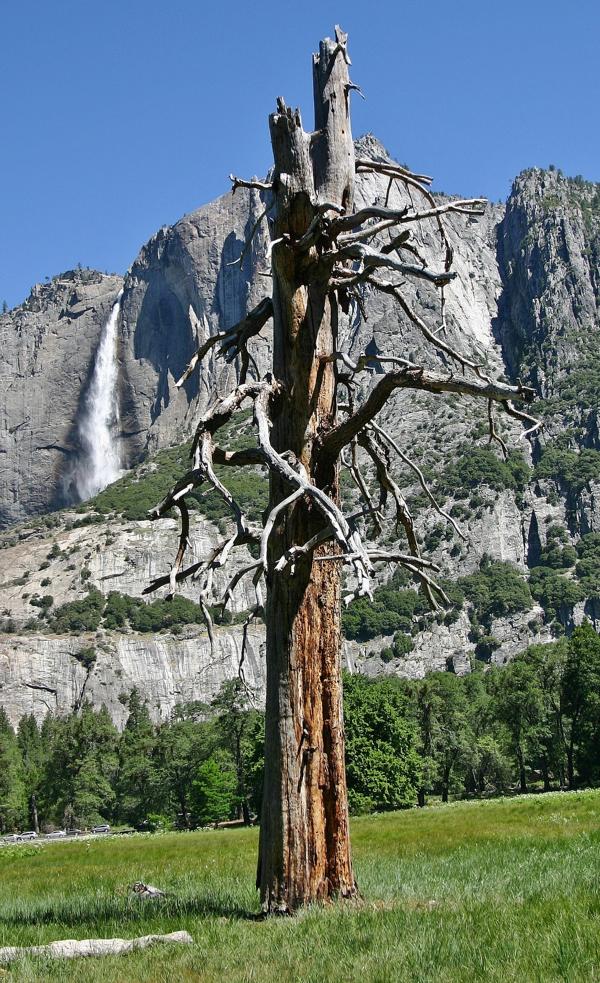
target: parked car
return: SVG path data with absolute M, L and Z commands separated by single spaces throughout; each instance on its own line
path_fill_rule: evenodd
M 6 834 L 0 842 L 7 844 L 14 843 L 19 841 L 19 836 L 16 834 Z
M 103 833 L 110 833 L 110 825 L 106 824 L 102 824 L 92 828 L 91 832 L 94 834 Z
M 31 831 L 25 831 L 21 833 L 17 834 L 17 841 L 32 840 L 38 838 L 38 834 L 33 830 Z
M 83 831 L 79 829 L 74 828 L 70 828 L 66 830 L 66 835 L 69 836 L 77 836 L 82 835 Z
M 64 838 L 68 834 L 63 830 L 56 830 L 46 834 L 46 839 L 53 839 Z

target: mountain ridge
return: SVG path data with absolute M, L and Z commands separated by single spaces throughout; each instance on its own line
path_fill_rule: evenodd
M 448 340 L 497 372 L 524 378 L 539 388 L 546 432 L 525 446 L 513 421 L 501 419 L 497 424 L 523 464 L 513 472 L 485 447 L 486 423 L 466 400 L 400 395 L 383 415 L 383 423 L 421 467 L 471 539 L 468 549 L 448 534 L 435 513 L 420 510 L 420 489 L 401 467 L 399 479 L 418 517 L 417 526 L 426 551 L 441 565 L 443 576 L 463 592 L 463 601 L 447 617 L 415 612 L 388 620 L 356 621 L 358 634 L 346 640 L 346 664 L 372 675 L 382 672 L 419 676 L 432 667 L 468 672 L 472 660 L 504 662 L 533 641 L 547 641 L 589 616 L 596 624 L 600 575 L 593 538 L 600 530 L 600 468 L 597 417 L 600 371 L 596 380 L 600 186 L 533 168 L 518 175 L 506 206 L 492 205 L 478 222 L 453 218 L 447 223 L 459 273 L 447 301 Z M 130 509 L 146 473 L 162 475 L 164 449 L 187 437 L 192 421 L 215 390 L 235 381 L 235 365 L 217 369 L 211 359 L 196 381 L 177 391 L 174 385 L 196 342 L 187 312 L 191 304 L 204 331 L 229 327 L 266 294 L 267 229 L 260 223 L 242 269 L 236 260 L 263 207 L 259 193 L 237 191 L 191 213 L 148 240 L 124 280 L 78 270 L 58 278 L 61 297 L 53 297 L 51 285 L 32 291 L 33 307 L 46 301 L 56 320 L 42 326 L 38 309 L 21 318 L 27 342 L 7 361 L 20 394 L 4 401 L 3 523 L 25 518 L 25 507 L 42 513 L 60 485 L 60 466 L 77 452 L 73 426 L 109 302 L 123 285 L 118 353 L 120 417 L 124 463 L 148 462 L 94 504 L 7 529 L 0 542 L 0 601 L 4 634 L 0 636 L 0 698 L 10 711 L 43 713 L 49 666 L 61 682 L 56 688 L 60 709 L 69 710 L 84 685 L 95 702 L 107 700 L 119 719 L 118 685 L 109 664 L 116 659 L 125 690 L 141 673 L 134 652 L 146 650 L 147 695 L 157 716 L 168 714 L 183 690 L 205 700 L 211 692 L 196 683 L 210 663 L 201 627 L 165 628 L 158 644 L 126 622 L 119 631 L 107 627 L 104 614 L 94 629 L 55 634 L 50 627 L 57 609 L 84 601 L 91 591 L 137 598 L 150 577 L 167 571 L 175 538 L 173 523 L 150 524 Z M 57 435 L 46 425 L 46 451 L 39 451 L 41 427 L 20 427 L 20 414 L 41 375 L 45 341 L 55 332 L 60 345 L 50 364 L 64 363 L 69 372 L 64 324 L 76 327 L 81 363 L 70 375 L 80 382 L 61 389 L 70 423 Z M 367 320 L 358 315 L 347 327 L 347 348 L 353 357 L 365 350 L 422 357 L 421 339 L 386 298 L 365 293 Z M 235 625 L 219 627 L 221 669 L 207 674 L 214 689 L 240 656 L 241 628 Z M 194 515 L 193 538 L 198 556 L 217 536 L 225 518 L 201 512 Z M 357 184 L 357 201 L 385 199 L 388 182 L 370 174 Z M 530 594 L 519 611 L 502 595 L 519 590 L 502 565 L 507 563 Z M 435 292 L 419 286 L 419 300 L 433 324 L 440 317 Z M 260 687 L 261 626 L 253 634 L 252 679 Z M 253 350 L 261 372 L 269 365 L 269 331 Z M 426 257 L 436 250 L 435 229 L 425 229 L 418 246 Z M 77 646 L 94 649 L 98 655 L 91 670 L 76 661 Z M 358 141 L 361 153 L 386 154 L 374 137 Z M 412 605 L 404 585 L 387 601 Z M 28 478 L 37 490 L 27 503 L 18 500 Z M 187 644 L 198 649 L 198 673 L 193 672 Z M 6 341 L 7 323 L 18 334 L 14 316 L 0 323 Z M 26 559 L 28 548 L 37 558 L 37 571 Z M 485 590 L 495 598 L 486 606 L 480 599 Z M 390 544 L 398 539 L 390 524 L 386 531 Z M 69 552 L 79 545 L 84 564 Z M 441 353 L 430 364 L 445 367 Z M 27 438 L 18 454 L 19 434 Z M 405 200 L 394 190 L 397 207 Z M 193 586 L 183 594 L 193 601 Z

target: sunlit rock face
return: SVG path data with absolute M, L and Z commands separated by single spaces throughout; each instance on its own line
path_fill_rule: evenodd
M 101 336 L 122 285 L 122 278 L 87 270 L 76 270 L 62 274 L 44 285 L 36 285 L 25 303 L 0 316 L 0 517 L 0 528 L 22 520 L 28 516 L 52 510 L 66 503 L 73 494 L 65 484 L 81 448 L 78 427 Z
M 235 384 L 237 367 L 210 358 L 182 389 L 175 386 L 199 341 L 234 324 L 270 292 L 267 215 L 257 224 L 265 205 L 258 192 L 240 189 L 202 207 L 151 237 L 124 278 L 78 269 L 34 289 L 25 304 L 0 317 L 0 524 L 9 527 L 31 515 L 73 504 L 109 479 L 101 468 L 129 467 L 188 436 L 213 395 Z M 597 186 L 564 181 L 557 173 L 530 170 L 517 178 L 506 206 L 490 205 L 483 217 L 448 216 L 446 223 L 457 277 L 446 290 L 444 326 L 438 293 L 426 284 L 406 285 L 403 291 L 434 331 L 445 328 L 444 339 L 495 374 L 532 381 L 551 406 L 553 434 L 570 427 L 579 446 L 600 449 L 596 403 L 587 390 L 597 347 L 600 242 Z M 139 635 L 128 630 L 59 637 L 23 628 L 37 613 L 30 600 L 51 593 L 55 607 L 86 595 L 89 588 L 139 597 L 150 579 L 168 572 L 176 541 L 175 522 L 111 521 L 76 529 L 77 516 L 66 512 L 55 529 L 9 529 L 0 549 L 0 605 L 4 634 L 0 634 L 0 701 L 15 721 L 23 712 L 72 709 L 83 696 L 108 705 L 116 720 L 123 722 L 122 696 L 138 685 L 158 720 L 180 701 L 211 698 L 224 678 L 237 672 L 242 636 L 241 625 L 219 627 L 213 654 L 205 631 L 197 626 L 179 634 Z M 593 480 L 575 494 L 548 480 L 530 482 L 522 493 L 483 486 L 449 504 L 467 505 L 459 521 L 468 541 L 435 534 L 441 516 L 415 508 L 417 531 L 445 577 L 454 579 L 477 570 L 484 554 L 514 564 L 523 574 L 538 563 L 551 525 L 564 527 L 572 543 L 587 532 L 600 530 L 600 482 Z M 456 459 L 461 445 L 487 444 L 485 407 L 457 396 L 446 399 L 403 391 L 393 396 L 379 420 L 401 447 L 437 477 Z M 345 643 L 345 662 L 351 671 L 420 676 L 432 668 L 468 672 L 476 649 L 466 611 L 452 625 L 431 622 L 415 636 L 412 652 L 389 663 L 379 657 L 392 638 Z M 366 352 L 403 356 L 446 372 L 451 366 L 443 352 L 434 352 L 388 296 L 365 290 L 365 318 L 359 311 L 341 324 L 342 345 L 354 356 Z M 491 660 L 500 664 L 532 642 L 551 639 L 539 607 L 494 622 L 491 631 L 496 645 Z M 260 694 L 263 677 L 263 628 L 259 623 L 251 628 L 244 670 Z M 194 557 L 204 556 L 223 536 L 218 527 L 195 514 L 191 529 Z M 355 204 L 384 203 L 389 190 L 386 177 L 358 174 Z M 438 229 L 432 221 L 417 233 L 417 250 L 432 269 L 443 263 Z M 270 365 L 271 343 L 268 324 L 252 348 L 260 373 Z M 506 441 L 536 460 L 542 446 L 520 441 L 521 426 L 508 420 Z M 96 468 L 86 450 L 86 421 L 108 448 Z M 237 616 L 254 604 L 251 581 L 243 581 L 232 608 Z M 385 149 L 371 136 L 358 141 L 360 157 L 386 158 Z M 393 468 L 408 496 L 419 492 L 413 478 L 398 460 Z M 393 186 L 388 202 L 395 208 L 411 203 L 403 190 Z M 94 648 L 97 660 L 89 670 L 76 658 L 81 649 Z M 572 624 L 597 614 L 582 602 L 572 613 Z M 390 550 L 398 539 L 391 521 L 385 531 Z M 223 570 L 215 579 L 215 599 L 228 577 Z M 185 585 L 184 596 L 197 600 L 197 585 Z M 242 265 L 243 243 L 257 226 Z M 377 377 L 364 377 L 363 396 Z M 47 559 L 56 541 L 62 555 Z

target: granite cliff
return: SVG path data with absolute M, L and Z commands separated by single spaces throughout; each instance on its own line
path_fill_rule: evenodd
M 145 634 L 127 622 L 116 629 L 103 614 L 92 629 L 62 631 L 52 613 L 95 592 L 138 598 L 151 575 L 167 571 L 174 543 L 173 523 L 151 524 L 130 504 L 166 476 L 164 450 L 186 437 L 212 392 L 233 380 L 236 366 L 217 369 L 212 361 L 180 391 L 174 385 L 197 342 L 188 314 L 191 305 L 201 332 L 226 329 L 268 293 L 266 223 L 261 221 L 242 265 L 238 257 L 264 206 L 258 192 L 240 189 L 186 216 L 173 227 L 160 230 L 141 251 L 124 280 L 83 270 L 67 273 L 34 290 L 24 305 L 1 317 L 0 332 L 4 353 L 0 518 L 6 528 L 0 553 L 0 598 L 4 634 L 0 636 L 0 699 L 14 720 L 27 711 L 68 710 L 85 696 L 108 705 L 116 719 L 122 720 L 121 696 L 137 684 L 148 697 L 153 713 L 164 716 L 177 701 L 208 698 L 240 658 L 242 627 L 220 625 L 212 658 L 204 630 L 198 625 Z M 399 468 L 400 482 L 419 515 L 419 533 L 447 579 L 467 591 L 452 617 L 417 615 L 399 631 L 349 630 L 345 653 L 349 667 L 419 676 L 430 667 L 466 672 L 473 657 L 504 661 L 533 640 L 546 641 L 596 610 L 592 575 L 580 573 L 581 551 L 600 528 L 600 474 L 597 415 L 600 372 L 598 337 L 600 193 L 598 186 L 551 171 L 530 170 L 517 178 L 506 206 L 494 205 L 477 221 L 455 216 L 447 224 L 458 276 L 447 293 L 446 326 L 448 340 L 498 373 L 528 378 L 539 390 L 547 431 L 531 445 L 519 440 L 519 428 L 505 423 L 504 438 L 519 450 L 509 470 L 488 447 L 481 408 L 457 397 L 443 400 L 401 393 L 385 411 L 384 424 L 424 470 L 468 536 L 468 547 L 446 532 L 438 516 L 423 508 L 413 476 Z M 65 478 L 78 453 L 77 422 L 103 325 L 121 288 L 118 348 L 119 449 L 123 466 L 138 469 L 92 503 L 14 527 L 14 522 L 75 503 Z M 346 329 L 348 351 L 419 355 L 422 341 L 388 296 L 365 294 L 366 318 L 357 313 Z M 483 577 L 490 592 L 504 569 L 496 563 L 507 562 L 533 593 L 520 607 L 482 607 L 468 578 Z M 226 520 L 199 506 L 191 533 L 199 557 Z M 260 689 L 262 627 L 252 627 L 245 662 L 247 678 Z M 357 201 L 385 200 L 387 181 L 371 174 L 358 182 Z M 439 303 L 433 290 L 419 286 L 419 300 L 434 326 L 440 327 Z M 270 342 L 267 328 L 253 350 L 260 370 L 268 365 Z M 385 151 L 371 136 L 360 140 L 360 154 L 383 158 Z M 425 257 L 437 246 L 434 224 L 418 245 Z M 241 616 L 250 601 L 241 593 L 233 613 Z M 398 633 L 411 641 L 393 649 Z M 94 661 L 77 656 L 93 649 Z M 183 593 L 194 600 L 194 584 Z

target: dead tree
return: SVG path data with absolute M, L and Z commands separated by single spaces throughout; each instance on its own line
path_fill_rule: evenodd
M 475 362 L 450 346 L 442 335 L 434 333 L 406 299 L 400 281 L 415 277 L 432 283 L 441 291 L 453 279 L 451 250 L 442 225 L 442 213 L 480 215 L 486 203 L 480 199 L 436 202 L 428 190 L 430 179 L 394 165 L 355 157 L 349 108 L 351 90 L 346 35 L 337 27 L 334 40 L 325 39 L 313 59 L 315 130 L 305 133 L 299 113 L 280 100 L 269 121 L 274 160 L 271 182 L 245 181 L 232 177 L 233 187 L 259 188 L 270 216 L 272 292 L 239 324 L 207 339 L 194 356 L 180 385 L 211 350 L 239 366 L 238 387 L 215 400 L 197 425 L 192 448 L 193 467 L 149 514 L 156 520 L 176 507 L 182 516 L 179 548 L 171 573 L 150 585 L 149 591 L 194 575 L 202 581 L 201 601 L 212 633 L 207 603 L 214 569 L 222 567 L 234 546 L 258 543 L 259 557 L 236 573 L 225 592 L 224 605 L 243 576 L 253 577 L 257 602 L 251 617 L 264 611 L 267 634 L 265 780 L 257 881 L 265 912 L 289 912 L 309 902 L 356 894 L 349 840 L 341 681 L 341 603 L 343 567 L 351 572 L 345 600 L 370 593 L 375 564 L 392 561 L 409 571 L 434 605 L 444 595 L 434 580 L 436 565 L 421 556 L 412 517 L 389 468 L 392 451 L 408 462 L 424 485 L 422 474 L 377 422 L 377 414 L 398 389 L 479 397 L 489 404 L 490 436 L 495 436 L 493 405 L 535 429 L 537 421 L 513 406 L 513 400 L 530 402 L 534 391 L 494 380 Z M 406 317 L 456 367 L 440 374 L 404 358 L 364 355 L 354 360 L 338 345 L 340 317 L 359 297 L 363 285 L 392 294 Z M 207 558 L 184 569 L 189 526 L 186 495 L 205 484 L 212 485 L 230 509 L 236 529 Z M 215 466 L 262 465 L 269 474 L 270 500 L 262 528 L 254 529 L 215 471 Z M 354 174 L 371 170 L 409 187 L 422 207 L 395 209 L 377 206 L 354 210 Z M 365 516 L 377 527 L 388 500 L 392 503 L 408 544 L 405 552 L 390 552 L 362 540 Z M 244 404 L 252 404 L 258 445 L 231 452 L 217 445 L 216 434 Z M 411 239 L 411 226 L 427 218 L 436 221 L 443 247 L 440 269 L 429 269 L 419 258 Z M 273 371 L 258 379 L 247 344 L 273 318 Z M 341 459 L 348 465 L 364 498 L 364 508 L 345 515 L 340 504 L 339 476 Z M 379 502 L 374 502 L 361 473 L 358 450 L 373 463 L 380 488 Z M 367 397 L 359 402 L 356 381 L 376 366 L 379 371 Z M 266 603 L 263 610 L 262 583 L 266 583 Z

